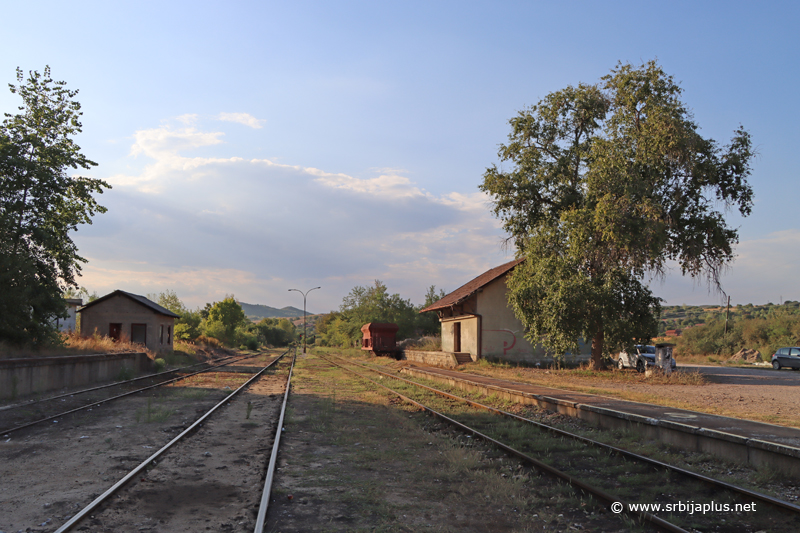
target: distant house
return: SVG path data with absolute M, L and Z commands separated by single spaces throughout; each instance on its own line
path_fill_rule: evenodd
M 683 330 L 679 329 L 671 329 L 665 331 L 665 336 L 668 337 L 677 337 L 681 336 Z
M 419 312 L 437 312 L 441 325 L 442 351 L 458 353 L 469 353 L 473 361 L 486 357 L 518 362 L 539 362 L 547 359 L 543 349 L 530 343 L 524 336 L 524 327 L 508 305 L 506 279 L 516 266 L 525 259 L 516 259 L 487 271 Z M 583 355 L 571 359 L 586 359 Z
M 82 303 L 82 299 L 65 299 L 67 307 L 68 317 L 64 319 L 60 318 L 56 320 L 56 326 L 60 332 L 76 331 L 77 317 L 77 309 Z
M 78 310 L 80 314 L 80 332 L 82 336 L 90 336 L 96 333 L 118 340 L 122 339 L 141 344 L 155 352 L 173 350 L 174 322 L 178 315 L 142 296 L 117 290 L 89 303 Z

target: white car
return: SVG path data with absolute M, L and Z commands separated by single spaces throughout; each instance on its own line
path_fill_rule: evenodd
M 636 345 L 634 348 L 635 351 L 629 354 L 625 351 L 620 352 L 617 361 L 617 365 L 619 369 L 630 368 L 634 368 L 639 372 L 643 373 L 648 366 L 655 366 L 656 356 L 656 347 L 651 345 Z M 677 366 L 674 357 L 669 358 L 673 372 Z

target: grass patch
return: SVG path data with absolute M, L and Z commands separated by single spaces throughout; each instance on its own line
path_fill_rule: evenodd
M 169 419 L 176 411 L 160 405 L 153 405 L 152 397 L 148 397 L 147 405 L 145 408 L 137 409 L 135 417 L 137 423 L 162 423 Z
M 209 393 L 210 389 L 204 388 L 182 387 L 171 387 L 169 398 L 179 400 L 197 400 L 204 399 Z
M 132 379 L 135 377 L 135 373 L 132 369 L 127 366 L 122 366 L 115 377 L 116 381 L 127 381 Z
M 285 498 L 277 498 L 275 516 L 282 516 L 280 530 L 363 531 L 522 531 L 565 530 L 577 522 L 590 530 L 619 530 L 622 525 L 618 518 L 601 513 L 595 502 L 584 499 L 571 488 L 538 475 L 494 449 L 463 435 L 450 431 L 427 415 L 373 385 L 310 356 L 297 365 L 285 444 L 293 450 L 276 479 L 278 494 L 313 494 L 314 507 L 307 512 L 308 528 L 294 524 L 305 511 L 305 507 L 295 505 L 285 510 L 294 517 L 288 522 L 280 508 Z

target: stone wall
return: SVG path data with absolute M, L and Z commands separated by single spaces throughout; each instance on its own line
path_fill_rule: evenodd
M 143 353 L 127 353 L 16 359 L 0 360 L 0 398 L 8 399 L 56 390 L 66 387 L 81 387 L 115 380 L 123 368 L 126 368 L 133 374 L 152 370 L 152 361 Z
M 455 354 L 451 352 L 445 352 L 405 350 L 400 353 L 400 360 L 407 360 L 433 366 L 448 368 L 456 368 L 458 364 Z

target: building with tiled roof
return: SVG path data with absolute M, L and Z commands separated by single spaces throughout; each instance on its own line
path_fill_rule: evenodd
M 155 352 L 168 351 L 173 349 L 174 320 L 178 315 L 143 296 L 130 293 L 121 290 L 117 290 L 80 307 L 80 330 L 82 337 L 97 334 L 110 337 L 118 340 L 122 339 L 141 344 Z
M 508 305 L 506 280 L 515 267 L 525 259 L 515 259 L 485 272 L 419 312 L 436 312 L 440 318 L 443 351 L 463 354 L 468 353 L 473 361 L 483 357 L 520 362 L 537 362 L 545 359 L 543 350 L 531 344 L 524 336 L 524 327 Z

